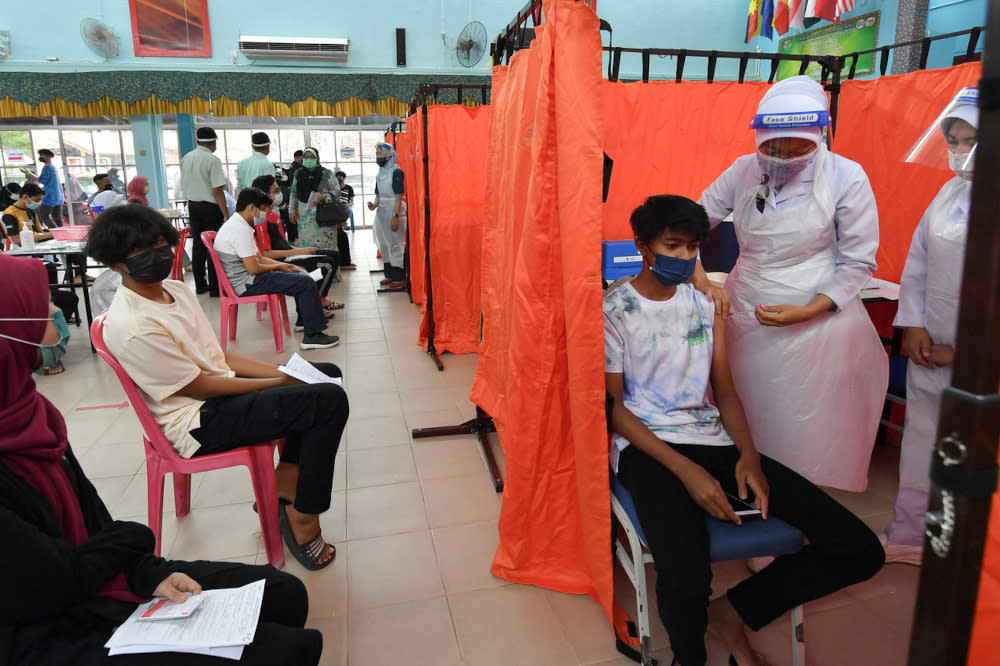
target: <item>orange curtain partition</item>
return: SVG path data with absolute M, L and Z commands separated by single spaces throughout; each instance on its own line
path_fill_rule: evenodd
M 834 151 L 861 164 L 869 178 L 878 204 L 880 227 L 880 244 L 876 259 L 879 267 L 876 276 L 896 282 L 900 280 L 913 233 L 926 209 L 943 184 L 954 176 L 944 161 L 938 169 L 903 162 L 905 155 L 919 137 L 962 87 L 976 85 L 981 75 L 981 63 L 968 63 L 944 69 L 927 70 L 869 80 L 848 80 L 842 86 L 836 134 L 833 143 Z
M 556 0 L 546 5 L 546 18 L 530 48 L 515 55 L 508 67 L 494 68 L 493 119 L 488 152 L 487 215 L 483 232 L 482 286 L 484 333 L 472 398 L 493 416 L 506 457 L 506 481 L 499 525 L 500 541 L 491 572 L 505 579 L 572 593 L 591 593 L 611 618 L 612 590 L 609 496 L 605 426 L 600 262 L 601 220 L 601 187 L 583 187 L 602 169 L 603 127 L 601 96 L 601 50 L 596 13 L 584 3 Z
M 633 235 L 629 223 L 631 212 L 649 196 L 656 194 L 678 194 L 697 200 L 705 189 L 740 156 L 755 152 L 755 143 L 750 124 L 760 100 L 770 86 L 766 83 L 680 82 L 657 81 L 646 83 L 625 83 L 604 81 L 605 151 L 614 162 L 607 202 L 604 206 L 604 238 L 608 240 L 632 239 Z
M 419 306 L 423 306 L 426 300 L 426 275 L 424 261 L 426 249 L 424 228 L 426 192 L 423 159 L 423 116 L 419 107 L 416 113 L 406 118 L 406 133 L 397 136 L 400 157 L 399 164 L 405 175 L 405 191 L 409 229 L 408 234 L 410 265 L 410 286 L 412 301 Z
M 491 106 L 469 107 L 457 105 L 436 105 L 428 110 L 428 148 L 431 201 L 430 265 L 435 329 L 434 344 L 437 352 L 474 353 L 479 347 L 481 317 L 480 284 L 483 216 L 485 207 L 487 146 L 489 138 Z M 428 313 L 425 307 L 419 342 L 426 347 L 428 340 Z

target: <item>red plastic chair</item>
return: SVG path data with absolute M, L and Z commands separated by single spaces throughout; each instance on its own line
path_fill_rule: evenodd
M 185 254 L 185 244 L 190 231 L 190 227 L 184 227 L 178 230 L 179 240 L 174 252 L 174 261 L 171 276 L 171 280 L 184 281 L 184 268 L 183 261 Z
M 278 569 L 284 565 L 284 553 L 278 518 L 278 502 L 274 471 L 274 448 L 283 446 L 284 440 L 280 439 L 237 448 L 230 451 L 187 459 L 180 457 L 169 442 L 144 401 L 139 389 L 107 348 L 103 340 L 105 313 L 96 318 L 91 326 L 91 340 L 97 352 L 114 370 L 144 431 L 144 445 L 146 458 L 149 526 L 156 537 L 155 554 L 160 555 L 161 545 L 164 475 L 169 472 L 173 474 L 173 480 L 176 517 L 188 515 L 190 508 L 190 474 L 243 465 L 249 469 L 259 516 L 264 543 L 269 562 Z
M 221 315 L 220 340 L 221 347 L 226 350 L 228 329 L 228 340 L 236 340 L 237 316 L 237 309 L 240 304 L 264 304 L 268 306 L 277 353 L 282 353 L 284 349 L 284 341 L 282 333 L 282 322 L 284 326 L 284 334 L 292 335 L 284 296 L 280 294 L 269 294 L 237 296 L 225 272 L 221 262 L 214 248 L 214 242 L 217 232 L 213 231 L 204 231 L 200 236 L 210 255 L 215 269 L 220 290 L 220 311 Z M 257 317 L 261 318 L 261 308 L 258 307 Z
M 254 229 L 255 233 L 255 238 L 258 248 L 261 253 L 272 249 L 270 238 L 267 227 L 269 222 L 255 225 Z

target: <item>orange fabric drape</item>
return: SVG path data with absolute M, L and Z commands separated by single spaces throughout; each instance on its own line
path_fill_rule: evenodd
M 944 69 L 920 71 L 863 81 L 852 80 L 842 83 L 837 131 L 833 143 L 833 151 L 861 164 L 869 178 L 878 204 L 880 227 L 880 246 L 876 257 L 879 268 L 875 276 L 897 282 L 901 277 L 913 232 L 926 209 L 943 184 L 953 176 L 945 162 L 937 169 L 903 162 L 905 155 L 921 134 L 962 87 L 977 84 L 981 74 L 981 63 L 968 63 Z
M 493 121 L 488 154 L 487 216 L 483 233 L 483 307 L 486 325 L 472 398 L 494 417 L 506 458 L 506 483 L 499 525 L 500 543 L 491 569 L 496 576 L 567 592 L 593 594 L 611 618 L 612 584 L 609 495 L 604 414 L 603 340 L 601 316 L 600 242 L 601 238 L 600 187 L 579 187 L 601 172 L 603 139 L 601 92 L 601 51 L 597 18 L 590 6 L 568 0 L 557 0 L 546 5 L 546 22 L 538 28 L 530 50 L 516 54 L 508 68 L 494 69 Z
M 633 235 L 629 223 L 631 212 L 649 196 L 657 194 L 678 194 L 697 200 L 703 191 L 739 156 L 755 152 L 754 134 L 749 125 L 761 98 L 770 86 L 766 83 L 674 82 L 625 83 L 604 81 L 605 151 L 614 162 L 607 202 L 604 206 L 604 238 L 608 240 L 631 239 Z
M 437 352 L 468 353 L 477 352 L 480 336 L 480 281 L 483 221 L 486 184 L 486 150 L 489 137 L 491 109 L 488 105 L 473 108 L 457 105 L 436 105 L 428 110 L 428 148 L 431 200 L 430 274 L 433 292 L 434 344 Z M 425 309 L 418 342 L 426 347 L 428 340 L 428 313 Z
M 424 228 L 426 194 L 423 158 L 423 119 L 422 112 L 419 108 L 416 113 L 406 118 L 406 134 L 397 136 L 397 141 L 404 152 L 400 152 L 400 166 L 405 175 L 405 186 L 408 221 L 408 245 L 410 261 L 410 284 L 412 301 L 419 306 L 424 306 L 426 299 L 426 269 L 424 261 L 426 249 Z
M 968 666 L 993 666 L 997 661 L 997 637 L 1000 633 L 1000 492 L 994 494 L 990 515 L 986 545 L 981 573 L 974 620 L 967 662 Z

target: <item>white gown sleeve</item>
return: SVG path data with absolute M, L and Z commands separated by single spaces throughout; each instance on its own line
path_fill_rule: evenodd
M 712 228 L 716 226 L 733 211 L 739 191 L 739 185 L 740 181 L 738 163 L 736 162 L 720 175 L 702 194 L 698 202 L 705 208 Z
M 860 166 L 840 160 L 839 168 L 848 167 L 847 173 L 839 177 L 848 181 L 845 188 L 837 186 L 835 193 L 843 192 L 837 201 L 834 219 L 837 239 L 835 272 L 818 286 L 817 292 L 827 295 L 840 311 L 861 291 L 877 268 L 875 258 L 879 243 L 879 227 L 876 201 L 869 181 Z
M 925 302 L 927 270 L 927 230 L 929 223 L 930 207 L 924 214 L 913 235 L 902 275 L 900 297 L 896 316 L 892 326 L 903 328 L 908 327 L 925 327 Z

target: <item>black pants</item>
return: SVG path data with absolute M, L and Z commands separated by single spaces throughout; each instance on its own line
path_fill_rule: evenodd
M 287 440 L 280 458 L 285 462 L 298 464 L 299 471 L 294 508 L 303 514 L 320 514 L 330 508 L 335 458 L 349 413 L 348 400 L 343 388 L 334 384 L 301 384 L 260 390 L 240 395 L 206 400 L 201 411 L 201 427 L 190 432 L 203 445 L 196 451 L 195 456 L 230 450 L 237 447 L 283 437 Z M 316 362 L 315 366 L 330 377 L 341 377 L 342 373 L 336 365 Z
M 64 210 L 64 204 L 53 206 L 41 205 L 38 210 L 38 216 L 41 223 L 49 229 L 63 226 Z
M 295 259 L 288 258 L 284 260 L 311 272 L 320 267 L 324 278 L 317 284 L 321 297 L 327 297 L 331 288 L 334 276 L 340 265 L 340 256 L 338 251 L 317 249 L 314 255 L 296 255 Z
M 349 239 L 343 225 L 337 225 L 337 240 L 340 257 L 340 266 L 346 266 L 352 264 L 351 253 Z
M 730 589 L 727 596 L 749 628 L 757 631 L 792 608 L 873 576 L 884 564 L 884 552 L 875 534 L 859 519 L 812 483 L 775 461 L 761 455 L 761 466 L 770 486 L 769 513 L 800 529 L 810 542 L 797 553 L 781 556 L 766 568 Z M 669 635 L 672 649 L 682 666 L 699 666 L 706 663 L 706 650 L 704 642 L 712 575 L 709 558 L 709 539 L 703 510 L 696 504 L 679 478 L 664 466 L 632 445 L 620 453 L 618 477 L 631 492 L 657 571 L 656 593 L 660 617 Z M 669 445 L 708 471 L 728 493 L 736 494 L 735 467 L 740 455 L 735 446 Z
M 68 651 L 74 652 L 73 659 L 38 663 L 107 664 L 117 666 L 221 666 L 234 663 L 257 666 L 316 666 L 321 656 L 323 644 L 322 634 L 318 630 L 304 628 L 308 613 L 308 594 L 302 582 L 293 575 L 281 572 L 269 565 L 255 566 L 238 563 L 197 561 L 172 563 L 180 570 L 202 585 L 203 589 L 215 589 L 239 587 L 261 579 L 266 580 L 264 595 L 254 641 L 244 649 L 242 657 L 238 662 L 210 656 L 179 653 L 162 653 L 107 656 L 108 650 L 103 646 L 111 634 L 94 635 L 90 641 L 74 650 L 69 646 L 51 645 L 52 653 L 69 656 Z
M 188 206 L 190 221 L 190 234 L 193 243 L 192 260 L 192 270 L 197 291 L 207 291 L 217 295 L 219 288 L 214 266 L 210 260 L 207 249 L 202 242 L 201 233 L 205 231 L 218 231 L 225 220 L 217 204 L 213 202 L 188 201 Z

